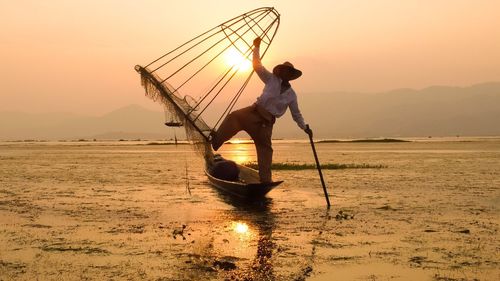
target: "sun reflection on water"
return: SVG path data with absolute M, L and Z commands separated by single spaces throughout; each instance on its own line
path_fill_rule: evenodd
M 244 222 L 238 221 L 233 221 L 231 224 L 231 228 L 234 233 L 239 240 L 243 239 L 244 240 L 252 239 L 253 234 L 252 230 L 248 224 Z
M 249 229 L 247 224 L 245 223 L 237 222 L 234 227 L 234 231 L 240 234 L 244 234 L 249 232 L 248 231 Z
M 240 164 L 250 162 L 251 159 L 250 154 L 251 151 L 249 150 L 250 146 L 246 143 L 234 143 L 234 150 L 232 151 L 233 155 L 232 157 L 231 155 L 232 160 Z

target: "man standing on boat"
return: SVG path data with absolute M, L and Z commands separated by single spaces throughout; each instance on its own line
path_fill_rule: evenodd
M 275 119 L 281 117 L 289 107 L 293 118 L 293 119 L 301 129 L 302 129 L 308 134 L 313 134 L 309 126 L 305 123 L 298 106 L 297 97 L 289 82 L 300 77 L 303 73 L 294 67 L 289 61 L 274 67 L 271 74 L 261 63 L 259 48 L 260 49 L 261 38 L 256 38 L 253 43 L 254 44 L 253 55 L 253 68 L 265 85 L 262 93 L 253 105 L 234 111 L 227 116 L 221 124 L 217 131 L 211 134 L 211 143 L 214 150 L 217 151 L 223 143 L 231 138 L 240 131 L 243 130 L 247 132 L 253 140 L 256 148 L 260 179 L 262 183 L 272 182 L 271 170 L 272 158 L 273 151 L 272 146 L 272 130 Z

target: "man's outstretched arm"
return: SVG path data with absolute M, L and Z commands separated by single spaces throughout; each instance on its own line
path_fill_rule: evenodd
M 255 71 L 258 75 L 261 80 L 265 83 L 269 80 L 272 75 L 266 68 L 262 65 L 260 57 L 260 48 L 261 38 L 257 37 L 253 42 L 254 46 L 253 53 L 253 67 Z

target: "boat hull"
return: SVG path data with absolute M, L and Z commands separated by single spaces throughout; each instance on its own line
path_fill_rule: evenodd
M 260 182 L 259 178 L 258 171 L 242 165 L 238 165 L 240 181 L 230 181 L 224 180 L 217 178 L 212 175 L 206 169 L 205 172 L 211 185 L 212 185 L 219 190 L 227 194 L 243 199 L 258 199 L 263 197 L 270 191 L 284 181 L 280 181 L 265 183 Z

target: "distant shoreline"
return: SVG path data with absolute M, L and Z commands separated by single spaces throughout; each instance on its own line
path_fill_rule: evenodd
M 334 140 L 336 139 L 328 140 L 322 140 L 316 142 L 318 143 L 359 143 L 357 142 L 366 143 L 385 143 L 404 142 L 413 142 L 410 140 L 397 139 L 389 138 L 385 138 L 381 139 L 364 139 L 344 140 Z
M 383 138 L 335 139 L 324 139 L 320 138 L 314 141 L 319 144 L 338 143 L 371 143 L 375 144 L 380 143 L 400 143 L 423 142 L 462 142 L 485 141 L 491 141 L 500 140 L 500 136 L 458 136 L 432 137 L 413 137 L 391 138 Z M 176 143 L 174 139 L 62 139 L 58 140 L 36 139 L 30 139 L 10 140 L 0 140 L 0 143 L 69 143 L 81 144 L 90 143 L 96 144 L 103 143 L 119 143 L 125 145 L 175 145 Z M 309 143 L 309 139 L 291 139 L 277 138 L 272 140 L 276 144 L 283 143 Z M 227 141 L 226 144 L 230 145 L 249 144 L 253 144 L 252 139 L 240 139 L 238 138 Z M 186 140 L 178 140 L 177 144 L 182 145 L 191 144 Z

